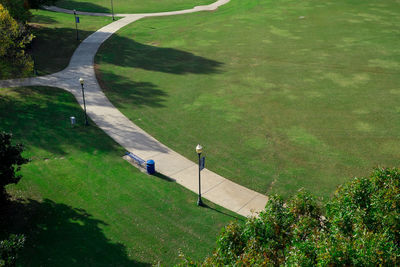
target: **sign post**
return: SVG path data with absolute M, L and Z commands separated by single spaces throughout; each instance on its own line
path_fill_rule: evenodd
M 73 10 L 74 15 L 75 19 L 76 29 L 76 37 L 78 41 L 79 39 L 78 30 L 78 26 L 77 26 L 80 21 L 78 16 L 76 16 L 76 10 Z
M 113 2 L 113 0 L 111 0 L 112 16 L 112 20 L 114 21 L 115 20 L 114 15 Z
M 202 157 L 200 160 L 200 171 L 204 169 L 205 167 L 205 157 Z

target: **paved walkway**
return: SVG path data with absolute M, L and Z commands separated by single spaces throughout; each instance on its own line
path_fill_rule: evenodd
M 119 29 L 135 21 L 145 17 L 166 16 L 183 14 L 204 11 L 216 10 L 219 6 L 229 2 L 229 0 L 220 0 L 212 4 L 182 11 L 142 14 L 116 14 L 122 18 L 98 30 L 83 41 L 75 51 L 67 68 L 62 71 L 49 75 L 22 79 L 6 80 L 0 81 L 0 87 L 37 86 L 48 86 L 62 88 L 72 93 L 83 108 L 83 104 L 79 80 L 81 76 L 85 81 L 85 97 L 88 116 L 105 132 L 127 150 L 146 160 L 153 159 L 156 164 L 156 171 L 173 179 L 178 183 L 194 192 L 198 193 L 198 165 L 165 146 L 134 124 L 117 109 L 111 103 L 104 94 L 97 81 L 94 69 L 94 57 L 100 45 Z M 228 180 L 205 168 L 202 172 L 202 196 L 207 199 L 223 207 L 245 216 L 250 216 L 264 208 L 267 201 L 267 197 Z M 72 13 L 68 10 L 64 10 L 54 7 L 46 7 L 51 10 Z M 90 15 L 110 15 L 95 13 L 79 12 L 79 14 Z

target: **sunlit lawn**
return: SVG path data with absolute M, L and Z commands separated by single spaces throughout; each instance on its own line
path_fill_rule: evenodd
M 161 176 L 146 176 L 121 158 L 125 151 L 92 123 L 89 127 L 83 126 L 83 112 L 72 95 L 59 89 L 34 87 L 35 88 L 0 89 L 0 131 L 13 132 L 13 141 L 23 143 L 27 149 L 24 155 L 33 161 L 23 167 L 21 172 L 23 177 L 19 184 L 7 187 L 15 200 L 9 211 L 1 210 L 0 223 L 0 241 L 10 232 L 25 234 L 27 240 L 19 262 L 19 266 L 130 266 L 155 264 L 159 262 L 164 266 L 170 266 L 178 261 L 179 250 L 191 257 L 199 259 L 212 252 L 217 235 L 223 226 L 239 217 L 208 202 L 209 208 L 200 208 L 196 206 L 197 198 L 195 194 L 168 180 Z M 69 116 L 76 116 L 78 124 L 74 127 L 70 127 Z
M 128 117 L 149 133 L 165 144 L 195 161 L 194 147 L 198 142 L 204 146 L 208 168 L 240 184 L 263 193 L 278 193 L 288 196 L 301 186 L 320 196 L 326 197 L 334 191 L 336 186 L 349 177 L 367 175 L 375 165 L 398 166 L 400 158 L 400 109 L 398 105 L 400 94 L 400 52 L 399 48 L 400 2 L 392 0 L 381 2 L 360 0 L 342 1 L 241 1 L 234 0 L 214 12 L 142 20 L 121 30 L 104 44 L 96 58 L 98 74 L 105 92 L 114 104 Z
M 107 13 L 111 13 L 112 9 L 111 4 L 112 2 L 113 4 L 114 13 L 144 13 L 155 12 L 170 11 L 187 9 L 192 8 L 199 5 L 206 5 L 215 2 L 214 0 L 170 0 L 166 1 L 154 0 L 89 0 L 60 0 L 56 2 L 57 6 L 73 10 L 73 9 L 81 11 L 94 12 Z

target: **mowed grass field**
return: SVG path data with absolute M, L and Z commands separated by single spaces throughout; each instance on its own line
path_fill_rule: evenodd
M 368 0 L 308 1 L 283 0 L 279 1 L 232 1 L 215 12 L 201 13 L 180 16 L 144 19 L 122 29 L 102 46 L 96 57 L 98 77 L 107 96 L 125 115 L 164 144 L 196 162 L 194 148 L 197 143 L 203 144 L 208 168 L 236 182 L 265 194 L 278 193 L 287 197 L 302 186 L 322 198 L 331 195 L 338 184 L 353 176 L 367 175 L 374 166 L 398 166 L 400 158 L 400 44 L 400 2 L 395 0 L 377 2 Z
M 145 13 L 154 12 L 173 11 L 178 10 L 189 9 L 199 5 L 206 5 L 214 2 L 214 0 L 169 0 L 167 1 L 153 0 L 88 0 L 58 0 L 55 5 L 64 8 L 73 10 L 73 9 L 81 11 L 91 12 L 112 13 L 111 2 L 113 2 L 114 13 Z
M 11 185 L 7 187 L 14 200 L 13 205 L 7 210 L 1 210 L 0 223 L 0 241 L 11 233 L 23 233 L 26 237 L 26 243 L 20 255 L 18 265 L 23 266 L 139 266 L 159 263 L 163 266 L 170 266 L 179 261 L 178 257 L 179 249 L 187 255 L 199 260 L 212 252 L 217 235 L 222 227 L 232 220 L 241 219 L 240 217 L 208 202 L 209 208 L 196 207 L 197 195 L 161 176 L 146 176 L 121 158 L 125 151 L 92 123 L 87 127 L 83 126 L 83 112 L 72 95 L 57 88 L 32 87 L 32 88 L 0 89 L 0 130 L 14 133 L 13 141 L 23 143 L 26 148 L 24 155 L 32 160 L 29 164 L 23 166 L 21 173 L 23 177 L 18 185 Z M 77 116 L 77 125 L 72 129 L 69 120 L 69 116 Z

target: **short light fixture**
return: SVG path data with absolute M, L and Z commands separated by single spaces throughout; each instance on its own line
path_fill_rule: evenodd
M 201 197 L 201 174 L 200 176 L 201 170 L 201 153 L 203 152 L 203 148 L 199 143 L 196 147 L 196 153 L 198 154 L 199 172 L 199 176 L 198 174 L 199 180 L 199 189 L 197 205 L 199 206 L 203 206 L 203 203 Z
M 84 89 L 84 80 L 83 78 L 79 78 L 79 81 L 81 85 L 83 100 L 84 106 L 85 120 L 85 124 L 87 127 L 88 123 L 88 122 L 86 110 L 85 98 Z

